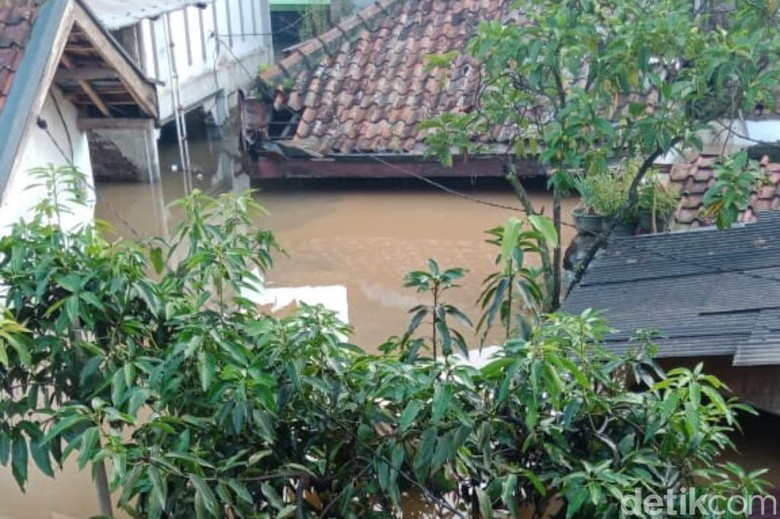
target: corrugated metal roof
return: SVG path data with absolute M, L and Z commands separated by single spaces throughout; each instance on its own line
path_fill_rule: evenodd
M 213 3 L 214 0 L 84 0 L 85 4 L 90 8 L 102 24 L 109 30 L 117 30 L 134 24 L 144 19 L 152 19 L 166 13 L 178 10 L 184 7 L 192 5 Z
M 587 308 L 602 309 L 604 316 L 617 331 L 606 339 L 607 348 L 618 353 L 637 345 L 628 341 L 637 329 L 657 330 L 663 338 L 659 343 L 658 357 L 689 357 L 733 355 L 733 365 L 780 365 L 780 212 L 761 212 L 757 222 L 723 231 L 705 230 L 618 239 L 614 240 L 594 263 L 579 286 L 575 288 L 562 307 L 564 311 L 578 313 Z

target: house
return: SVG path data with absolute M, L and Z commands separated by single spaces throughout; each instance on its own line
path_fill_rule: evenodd
M 222 138 L 222 128 L 228 117 L 230 109 L 236 106 L 236 91 L 251 84 L 260 68 L 272 62 L 273 50 L 269 0 L 84 0 L 104 27 L 112 33 L 146 76 L 155 80 L 159 102 L 159 123 L 175 129 L 180 142 L 180 167 L 190 169 L 188 141 L 197 131 L 211 138 Z M 146 151 L 126 146 L 122 136 L 104 127 L 92 134 L 93 147 L 105 147 L 105 142 L 117 144 L 119 151 L 138 168 L 128 179 L 155 180 L 159 173 L 159 160 L 156 145 L 160 132 L 153 129 L 149 130 L 153 145 Z M 96 170 L 96 176 L 117 180 L 117 168 L 107 167 Z
M 596 258 L 578 286 L 574 288 L 562 307 L 564 312 L 579 313 L 587 308 L 603 309 L 603 316 L 616 331 L 606 337 L 605 348 L 619 354 L 637 346 L 631 339 L 638 330 L 652 330 L 659 333 L 657 358 L 662 367 L 693 366 L 703 361 L 705 371 L 717 376 L 741 399 L 761 410 L 761 416 L 747 420 L 752 425 L 745 429 L 746 438 L 738 442 L 747 457 L 748 465 L 757 466 L 769 464 L 773 471 L 770 478 L 780 486 L 780 446 L 774 441 L 767 443 L 766 439 L 780 432 L 780 243 L 780 211 L 757 212 L 755 222 L 738 224 L 727 230 L 719 231 L 712 226 L 686 232 L 669 233 L 612 239 Z
M 73 164 L 85 174 L 90 185 L 83 187 L 94 200 L 92 185 L 93 158 L 90 153 L 87 135 L 91 129 L 107 126 L 130 129 L 153 126 L 158 115 L 155 85 L 148 79 L 98 21 L 82 0 L 1 0 L 0 5 L 0 136 L 0 225 L 2 229 L 28 215 L 31 209 L 47 193 L 40 187 L 30 188 L 36 182 L 29 173 L 29 169 L 48 165 L 59 166 Z M 70 226 L 92 220 L 92 207 L 74 209 L 62 224 Z
M 452 67 L 453 73 L 434 70 L 427 66 L 430 55 L 463 49 L 476 32 L 480 21 L 495 19 L 516 23 L 512 0 L 484 1 L 457 0 L 437 1 L 381 0 L 339 23 L 329 31 L 295 48 L 275 66 L 260 75 L 261 100 L 248 99 L 242 112 L 243 147 L 247 170 L 260 177 L 401 177 L 409 175 L 478 177 L 502 175 L 505 161 L 510 155 L 509 142 L 514 130 L 508 127 L 496 127 L 490 134 L 479 137 L 485 146 L 484 152 L 470 157 L 458 157 L 449 169 L 429 155 L 421 122 L 448 113 L 464 113 L 476 108 L 481 68 L 467 56 L 459 54 Z M 517 160 L 518 173 L 526 175 L 543 174 L 537 160 Z

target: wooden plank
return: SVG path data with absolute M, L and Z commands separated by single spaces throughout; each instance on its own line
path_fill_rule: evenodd
M 119 78 L 144 113 L 153 117 L 158 117 L 157 96 L 156 89 L 142 74 L 138 69 L 121 50 L 117 48 L 116 44 L 104 31 L 84 8 L 77 2 L 75 9 L 76 24 L 85 34 L 105 62 L 116 70 Z
M 78 84 L 104 116 L 109 117 L 113 117 L 113 115 L 107 106 L 94 90 L 87 80 L 79 80 Z M 64 52 L 61 57 L 61 63 L 68 69 L 73 69 L 73 64 L 69 57 Z
M 58 70 L 55 76 L 55 81 L 58 82 L 64 81 L 95 80 L 104 80 L 117 79 L 118 75 L 116 71 L 110 68 L 100 67 L 87 67 L 83 68 L 67 68 Z
M 83 131 L 104 129 L 115 130 L 145 130 L 154 128 L 154 120 L 146 118 L 140 119 L 116 118 L 79 118 L 77 121 L 78 128 Z

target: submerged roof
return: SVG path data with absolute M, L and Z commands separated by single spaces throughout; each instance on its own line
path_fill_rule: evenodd
M 577 313 L 587 308 L 603 309 L 605 317 L 618 332 L 607 338 L 607 349 L 620 352 L 636 346 L 629 341 L 637 329 L 657 330 L 664 338 L 659 340 L 659 357 L 733 356 L 733 364 L 739 366 L 764 365 L 780 365 L 780 212 L 758 212 L 757 221 L 722 231 L 712 229 L 615 239 L 600 255 L 563 305 L 563 311 Z
M 215 0 L 84 0 L 87 5 L 95 14 L 103 26 L 110 30 L 115 30 L 130 26 L 144 19 L 153 19 L 170 12 L 192 5 L 205 5 Z
M 299 144 L 323 154 L 378 153 L 422 153 L 425 149 L 419 122 L 450 112 L 466 112 L 475 108 L 480 76 L 479 66 L 459 52 L 451 70 L 445 72 L 426 69 L 428 55 L 463 50 L 476 31 L 481 21 L 511 18 L 513 0 L 381 0 L 322 35 L 299 46 L 273 68 L 261 74 L 260 79 L 271 87 L 292 86 L 287 106 L 301 116 L 291 145 Z M 499 131 L 490 139 L 501 143 L 509 139 Z
M 714 165 L 719 157 L 712 155 L 702 155 L 687 163 L 675 164 L 670 171 L 670 180 L 672 184 L 679 187 L 681 200 L 677 210 L 674 215 L 675 228 L 679 229 L 705 227 L 713 224 L 712 220 L 707 218 L 703 215 L 704 201 L 704 195 L 707 190 L 715 181 Z M 766 183 L 755 190 L 750 200 L 748 211 L 740 215 L 739 221 L 753 221 L 755 212 L 767 210 L 780 210 L 780 163 L 774 163 L 765 158 L 761 163 L 761 168 L 766 176 Z

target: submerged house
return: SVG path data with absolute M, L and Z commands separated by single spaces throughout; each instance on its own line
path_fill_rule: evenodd
M 41 187 L 29 189 L 36 182 L 29 170 L 36 167 L 73 165 L 86 175 L 88 185 L 83 187 L 88 197 L 94 200 L 92 182 L 93 159 L 88 145 L 88 132 L 96 128 L 109 127 L 129 129 L 154 124 L 158 114 L 155 87 L 101 25 L 81 0 L 1 0 L 0 6 L 0 148 L 0 225 L 2 229 L 28 215 L 31 209 L 47 193 Z M 69 226 L 93 220 L 93 209 L 77 207 L 64 224 Z
M 579 285 L 574 288 L 561 309 L 576 314 L 587 308 L 603 309 L 603 315 L 617 331 L 606 338 L 605 348 L 619 354 L 637 346 L 631 339 L 637 330 L 657 331 L 657 360 L 666 368 L 695 365 L 703 361 L 705 371 L 719 377 L 741 400 L 749 402 L 761 412 L 760 417 L 748 419 L 744 440 L 736 442 L 753 467 L 768 465 L 772 468 L 771 479 L 780 489 L 780 445 L 773 439 L 780 431 L 780 250 L 780 211 L 756 212 L 753 223 L 741 223 L 721 232 L 711 226 L 689 231 L 613 239 L 593 262 Z
M 477 177 L 502 175 L 502 166 L 510 155 L 509 142 L 514 130 L 500 127 L 478 138 L 486 150 L 481 154 L 455 159 L 452 169 L 445 167 L 429 155 L 421 122 L 448 113 L 465 113 L 476 109 L 480 83 L 480 66 L 461 54 L 452 66 L 452 74 L 428 68 L 428 56 L 463 49 L 484 20 L 502 20 L 513 24 L 517 15 L 512 8 L 513 1 L 423 0 L 412 2 L 401 0 L 381 0 L 341 22 L 324 34 L 292 49 L 288 56 L 260 75 L 260 99 L 247 99 L 241 107 L 243 147 L 247 170 L 260 177 L 403 177 L 408 175 Z M 517 171 L 523 175 L 543 174 L 536 160 L 517 160 Z

